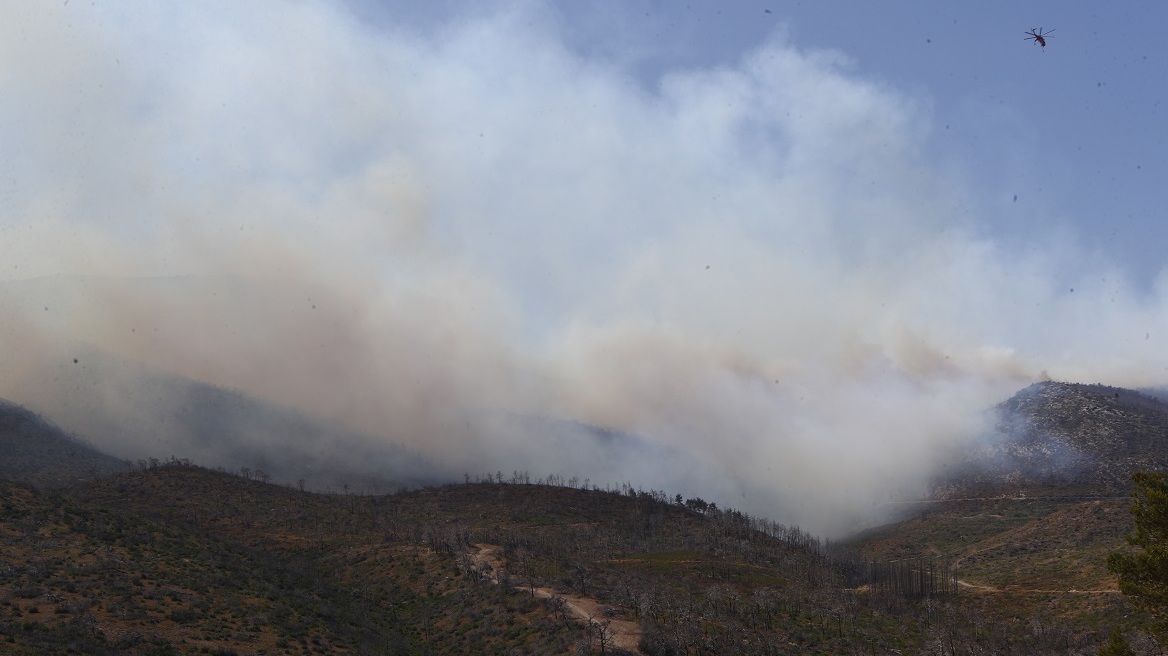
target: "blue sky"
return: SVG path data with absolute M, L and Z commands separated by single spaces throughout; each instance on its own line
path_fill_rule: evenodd
M 51 3 L 16 0 L 0 28 L 0 278 L 10 311 L 0 326 L 0 395 L 48 411 L 69 403 L 69 380 L 45 378 L 79 341 L 134 360 L 353 423 L 462 466 L 510 469 L 513 463 L 491 461 L 493 443 L 512 438 L 451 415 L 482 410 L 566 417 L 638 433 L 710 463 L 715 475 L 684 489 L 751 490 L 760 508 L 784 499 L 793 519 L 854 514 L 872 499 L 921 483 L 945 451 L 985 434 L 983 409 L 1042 378 L 1136 386 L 1168 382 L 1168 282 L 1163 261 L 1165 46 L 1155 33 L 1164 12 L 1150 3 L 1099 12 L 1058 3 L 713 3 L 367 2 L 360 0 Z M 186 276 L 183 295 L 132 282 L 157 276 Z M 539 454 L 532 468 L 586 476 L 550 454 Z M 1044 52 L 1023 37 L 1036 26 L 1054 31 Z M 843 468 L 851 485 L 822 485 Z M 53 285 L 15 284 L 49 275 Z
M 1025 245 L 1056 232 L 1072 239 L 1086 251 L 1121 264 L 1137 285 L 1146 286 L 1165 268 L 1164 244 L 1168 244 L 1168 185 L 1168 159 L 1162 155 L 1168 143 L 1168 46 L 1158 33 L 1166 10 L 1156 2 L 1126 2 L 1113 7 L 1064 2 L 900 2 L 893 5 L 833 0 L 819 2 L 610 1 L 549 4 L 559 38 L 583 57 L 603 61 L 633 75 L 650 90 L 666 75 L 675 70 L 736 65 L 746 53 L 777 36 L 798 50 L 835 50 L 849 59 L 849 72 L 927 103 L 937 157 L 955 158 L 979 193 L 978 205 L 966 208 L 973 221 L 994 238 Z M 391 2 L 352 2 L 356 13 L 374 24 L 406 21 L 429 28 L 485 11 L 454 2 L 429 3 L 423 14 Z M 1055 30 L 1046 53 L 1026 39 L 1024 32 L 1036 28 Z
M 1128 265 L 1133 277 L 1145 284 L 1164 269 L 1163 244 L 1168 243 L 1168 190 L 1156 181 L 1168 179 L 1164 101 L 1168 84 L 1168 49 L 1155 32 L 1164 19 L 1164 7 L 1153 2 L 1125 3 L 1110 9 L 1087 3 L 898 3 L 894 6 L 850 2 L 762 3 L 721 8 L 721 3 L 692 3 L 703 30 L 698 39 L 725 44 L 705 56 L 732 62 L 735 48 L 765 39 L 769 21 L 798 48 L 837 48 L 853 59 L 856 73 L 930 102 L 938 149 L 952 150 L 985 192 L 977 219 L 988 233 L 1023 242 L 1040 239 L 1051 230 L 1066 226 L 1085 247 Z M 1055 30 L 1046 53 L 1024 38 L 1024 31 L 1040 27 Z M 772 9 L 760 21 L 758 6 Z

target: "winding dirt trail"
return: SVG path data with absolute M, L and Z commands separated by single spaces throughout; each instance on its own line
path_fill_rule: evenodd
M 636 622 L 625 620 L 604 618 L 604 606 L 596 599 L 580 596 L 560 593 L 549 587 L 536 587 L 533 594 L 540 599 L 562 598 L 567 612 L 583 623 L 596 622 L 607 622 L 607 629 L 611 637 L 610 646 L 641 655 L 639 644 L 642 633 L 640 625 Z M 505 569 L 503 560 L 500 554 L 501 549 L 498 545 L 476 544 L 477 552 L 471 553 L 477 568 L 494 584 L 499 584 L 498 572 Z M 532 587 L 516 585 L 516 589 L 531 593 Z
M 1055 594 L 1095 595 L 1114 594 L 1120 594 L 1120 590 L 1114 589 L 1090 590 L 1081 590 L 1073 589 L 1067 590 L 1033 589 L 1008 587 L 996 587 L 973 583 L 963 580 L 957 580 L 958 587 L 970 589 L 977 592 L 988 593 L 1031 594 L 1042 594 L 1046 595 Z

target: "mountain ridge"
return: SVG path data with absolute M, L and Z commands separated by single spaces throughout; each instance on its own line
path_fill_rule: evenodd
M 102 452 L 86 441 L 67 433 L 40 415 L 18 404 L 0 398 L 0 480 L 17 481 L 32 485 L 55 487 L 64 487 L 84 480 L 96 478 L 127 469 L 127 462 Z
M 1168 468 L 1168 403 L 1136 390 L 1095 384 L 1042 381 L 1024 388 L 994 408 L 995 430 L 956 458 L 945 474 L 934 481 L 932 495 L 937 498 L 956 498 L 986 494 L 1015 493 L 1029 488 L 1036 492 L 1053 487 L 1070 493 L 1123 494 L 1130 488 L 1131 473 L 1143 469 Z

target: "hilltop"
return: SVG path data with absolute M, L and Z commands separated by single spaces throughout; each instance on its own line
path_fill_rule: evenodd
M 1042 381 L 1025 388 L 995 408 L 996 430 L 949 465 L 948 474 L 934 482 L 935 498 L 956 498 L 996 494 L 1065 495 L 1075 493 L 1107 496 L 1127 493 L 1132 473 L 1142 469 L 1162 469 L 1168 466 L 1168 402 L 1134 390 L 1104 386 Z

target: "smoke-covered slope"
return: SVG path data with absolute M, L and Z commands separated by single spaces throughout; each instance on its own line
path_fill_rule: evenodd
M 662 442 L 569 419 L 561 408 L 500 402 L 523 388 L 547 384 L 542 378 L 506 367 L 476 367 L 449 352 L 456 340 L 439 357 L 404 339 L 405 334 L 442 332 L 450 321 L 442 317 L 417 317 L 411 308 L 396 308 L 401 321 L 425 321 L 425 328 L 363 332 L 364 313 L 318 287 L 255 278 L 190 276 L 143 278 L 54 276 L 17 282 L 0 282 L 0 303 L 30 322 L 0 322 L 0 342 L 27 346 L 0 351 L 0 394 L 4 393 L 109 452 L 128 459 L 176 457 L 211 467 L 261 469 L 283 483 L 301 480 L 314 489 L 352 488 L 371 492 L 456 480 L 489 472 L 527 470 L 534 479 L 552 474 L 614 484 L 628 482 L 717 498 L 739 499 L 754 491 L 693 454 Z
M 89 445 L 67 434 L 38 415 L 16 404 L 0 399 L 0 479 L 45 486 L 63 486 L 125 468 L 125 462 L 98 451 Z
M 75 346 L 76 364 L 63 366 L 74 391 L 67 402 L 43 409 L 46 416 L 57 418 L 95 444 L 128 460 L 180 458 L 212 467 L 260 470 L 286 484 L 300 481 L 315 489 L 339 489 L 345 486 L 367 491 L 388 491 L 400 486 L 416 486 L 450 479 L 451 474 L 437 468 L 418 453 L 387 438 L 371 436 L 315 416 L 241 393 L 142 365 L 90 347 Z
M 1168 468 L 1168 403 L 1140 392 L 1117 387 L 1057 382 L 1040 382 L 1023 389 L 995 409 L 998 419 L 995 432 L 977 448 L 967 453 L 949 468 L 953 473 L 938 484 L 940 496 L 956 496 L 1002 488 L 1018 489 L 1036 486 L 1070 487 L 1085 493 L 1110 494 L 1126 489 L 1135 470 Z
M 928 556 L 956 566 L 966 600 L 996 607 L 1006 621 L 1020 617 L 1062 618 L 1080 626 L 1114 621 L 1120 615 L 1130 622 L 1128 609 L 1117 613 L 1123 598 L 1106 564 L 1108 554 L 1125 547 L 1124 537 L 1132 530 L 1128 493 L 1132 471 L 1168 468 L 1168 404 L 1140 392 L 1122 388 L 1048 381 L 1027 386 L 991 410 L 997 426 L 980 444 L 948 462 L 948 474 L 935 480 L 932 498 L 896 503 L 902 521 L 868 530 L 850 538 L 848 542 L 873 559 L 901 559 Z
M 43 394 L 48 403 L 35 409 L 103 449 L 129 460 L 178 458 L 210 467 L 259 470 L 283 483 L 299 483 L 318 490 L 350 488 L 371 493 L 459 480 L 492 472 L 526 470 L 533 479 L 553 474 L 606 484 L 633 482 L 651 487 L 666 487 L 667 479 L 647 463 L 677 476 L 711 480 L 710 472 L 684 453 L 636 436 L 573 421 L 452 407 L 447 410 L 449 426 L 468 432 L 467 443 L 490 441 L 490 457 L 471 463 L 425 451 L 426 438 L 385 427 L 385 433 L 364 432 L 345 423 L 346 417 L 330 418 L 168 372 L 82 344 L 71 345 L 62 361 L 25 380 L 51 382 L 53 389 L 68 389 L 69 394 Z

